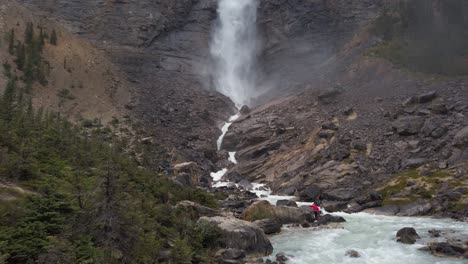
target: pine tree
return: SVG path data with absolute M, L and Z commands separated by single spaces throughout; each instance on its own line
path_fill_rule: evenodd
M 26 58 L 25 51 L 25 47 L 23 43 L 18 42 L 18 45 L 16 49 L 16 57 L 15 62 L 17 66 L 18 69 L 22 71 L 23 70 Z
M 26 27 L 25 34 L 25 41 L 26 45 L 31 46 L 33 44 L 34 38 L 34 29 L 33 24 L 32 22 L 28 22 Z
M 15 33 L 14 29 L 11 29 L 11 31 L 9 35 L 9 48 L 8 48 L 10 55 L 14 55 L 15 47 Z
M 54 29 L 51 34 L 50 40 L 50 44 L 54 45 L 55 47 L 57 44 L 57 34 L 55 30 L 56 29 Z
M 2 118 L 7 122 L 11 121 L 15 110 L 16 89 L 16 80 L 13 78 L 11 78 L 8 83 L 4 92 L 2 99 Z

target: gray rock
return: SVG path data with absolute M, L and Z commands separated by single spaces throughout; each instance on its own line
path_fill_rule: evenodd
M 285 206 L 294 207 L 298 207 L 297 203 L 295 201 L 287 200 L 278 200 L 276 204 L 276 206 Z
M 326 225 L 332 223 L 342 223 L 347 221 L 343 218 L 343 217 L 330 214 L 325 214 L 327 215 L 323 215 L 318 218 L 317 222 L 316 222 L 313 224 L 318 226 L 322 225 Z
M 235 249 L 244 250 L 246 254 L 258 254 L 266 256 L 272 253 L 273 248 L 269 240 L 265 235 L 262 229 L 261 229 L 256 225 L 247 221 L 242 220 L 231 217 L 224 217 L 219 216 L 215 217 L 201 217 L 198 221 L 198 223 L 204 223 L 216 226 L 221 230 L 221 235 L 220 242 L 222 247 Z
M 413 244 L 417 241 L 416 240 L 420 238 L 415 229 L 410 227 L 406 227 L 399 230 L 396 235 L 397 239 L 397 243 L 398 242 L 406 244 Z
M 347 256 L 351 258 L 357 258 L 361 257 L 360 253 L 358 251 L 354 250 L 348 250 L 345 254 L 345 256 Z
M 396 215 L 401 216 L 414 216 L 427 215 L 432 210 L 432 206 L 431 203 L 423 200 L 418 200 L 420 201 L 417 201 L 401 207 L 399 213 Z
M 321 190 L 318 186 L 312 185 L 308 187 L 303 191 L 299 194 L 301 200 L 308 202 L 313 202 L 320 197 L 320 196 L 322 192 Z
M 279 195 L 284 195 L 288 196 L 293 195 L 296 193 L 297 189 L 297 188 L 293 186 L 289 186 L 289 187 L 282 189 L 281 188 L 278 192 Z
M 264 232 L 266 235 L 275 234 L 281 232 L 281 229 L 282 225 L 277 219 L 273 219 L 271 218 L 269 219 L 265 219 L 254 221 L 253 223 L 260 227 Z
M 185 200 L 187 201 L 182 201 L 177 204 L 175 208 L 184 208 L 188 213 L 189 211 L 192 217 L 192 218 L 197 219 L 203 216 L 210 216 L 208 217 L 219 216 L 223 214 L 221 212 L 205 206 L 196 203 L 191 201 Z
M 429 246 L 428 247 L 432 254 L 442 257 L 463 257 L 463 256 L 467 250 L 459 246 L 453 245 L 449 243 L 445 242 L 436 242 L 429 244 Z
M 464 128 L 457 132 L 454 138 L 454 146 L 462 149 L 464 148 L 468 148 L 468 126 L 464 127 Z
M 403 116 L 392 122 L 392 126 L 393 128 L 399 135 L 404 136 L 414 135 L 419 133 L 424 123 L 424 118 L 419 116 Z
M 411 159 L 406 159 L 401 162 L 401 165 L 403 168 L 410 169 L 419 167 L 427 163 L 427 159 L 423 158 L 415 158 Z
M 277 262 L 280 264 L 284 264 L 288 262 L 287 261 L 292 257 L 290 256 L 289 256 L 282 252 L 278 253 L 277 253 L 275 257 Z
M 224 261 L 227 260 L 241 260 L 245 258 L 246 256 L 245 251 L 236 249 L 229 248 L 227 249 L 222 249 L 216 252 L 215 256 L 216 258 Z

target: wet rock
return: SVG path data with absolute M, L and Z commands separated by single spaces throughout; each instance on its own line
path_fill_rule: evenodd
M 400 135 L 403 136 L 407 136 L 414 135 L 419 133 L 424 123 L 424 118 L 419 116 L 403 116 L 392 122 L 392 126 L 395 131 Z
M 429 230 L 428 232 L 431 236 L 432 237 L 440 237 L 441 233 L 441 230 L 433 229 Z
M 295 201 L 287 200 L 278 200 L 276 204 L 276 206 L 285 206 L 294 207 L 298 207 L 297 203 Z
M 253 188 L 253 184 L 248 181 L 244 179 L 242 180 L 237 184 L 240 186 L 244 189 L 247 190 L 252 190 Z
M 387 205 L 383 206 L 374 208 L 369 208 L 363 211 L 370 214 L 381 215 L 385 215 L 390 216 L 395 215 L 399 212 L 400 208 L 398 206 L 394 205 Z
M 281 232 L 281 229 L 282 225 L 278 220 L 274 218 L 269 218 L 271 219 L 265 219 L 254 221 L 253 223 L 260 227 L 267 235 L 274 234 Z
M 326 214 L 319 217 L 318 220 L 313 224 L 317 226 L 324 225 L 326 225 L 332 223 L 342 223 L 347 221 L 343 218 L 343 217 L 330 214 Z
M 399 230 L 396 235 L 397 239 L 397 243 L 398 242 L 406 244 L 413 244 L 417 241 L 416 240 L 420 238 L 415 229 L 410 227 L 406 227 Z
M 467 250 L 459 246 L 453 245 L 449 243 L 445 242 L 435 242 L 430 244 L 429 244 L 428 248 L 432 254 L 442 257 L 464 257 L 464 255 L 466 251 Z
M 358 251 L 354 250 L 348 250 L 345 254 L 345 256 L 347 256 L 351 258 L 357 258 L 361 257 L 360 253 Z
M 277 262 L 280 264 L 284 264 L 288 262 L 287 261 L 291 258 L 291 256 L 284 254 L 286 253 L 281 252 L 279 253 L 277 253 L 275 257 Z
M 260 254 L 265 256 L 271 254 L 273 250 L 273 248 L 269 240 L 261 229 L 256 225 L 247 221 L 242 220 L 231 217 L 223 217 L 218 216 L 214 217 L 201 217 L 197 223 L 202 223 L 212 225 L 218 227 L 221 232 L 220 243 L 222 247 L 235 249 L 244 250 L 246 254 Z

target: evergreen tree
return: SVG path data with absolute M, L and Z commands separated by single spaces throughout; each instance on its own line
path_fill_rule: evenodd
M 54 29 L 51 34 L 50 40 L 50 44 L 54 45 L 55 47 L 57 44 L 57 34 L 55 30 L 56 29 Z
M 8 83 L 4 92 L 2 99 L 2 117 L 5 121 L 10 122 L 12 119 L 15 109 L 16 89 L 16 81 L 14 78 L 10 79 L 9 79 Z
M 34 38 L 34 29 L 33 24 L 32 22 L 28 22 L 26 27 L 25 34 L 25 41 L 26 45 L 31 46 L 33 44 Z
M 25 47 L 23 43 L 18 42 L 18 45 L 16 49 L 16 57 L 15 62 L 17 66 L 18 69 L 22 71 L 24 69 L 25 59 L 26 61 Z
M 11 31 L 9 35 L 9 48 L 8 48 L 10 55 L 14 55 L 15 47 L 15 33 L 14 29 L 11 29 Z

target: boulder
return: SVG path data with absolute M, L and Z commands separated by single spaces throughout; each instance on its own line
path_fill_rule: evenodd
M 348 250 L 345 254 L 345 256 L 347 256 L 351 258 L 359 258 L 361 256 L 359 252 L 355 250 Z
M 431 137 L 435 139 L 439 138 L 446 134 L 447 130 L 447 128 L 443 125 L 441 120 L 433 118 L 429 119 L 427 119 L 424 123 L 423 128 L 422 126 L 421 132 L 427 137 Z
M 314 218 L 312 213 L 301 208 L 284 206 L 275 206 L 277 207 L 273 207 L 276 217 L 277 220 L 282 224 L 289 224 L 296 223 L 300 224 L 304 222 L 311 222 L 315 219 Z
M 398 242 L 406 244 L 413 244 L 417 241 L 416 240 L 420 238 L 415 229 L 410 227 L 406 227 L 399 230 L 396 235 L 397 239 L 397 243 Z
M 428 233 L 432 236 L 430 237 L 440 237 L 441 234 L 441 230 L 433 229 L 429 230 L 428 229 Z
M 414 216 L 427 215 L 432 210 L 432 206 L 430 202 L 423 200 L 418 200 L 418 201 L 411 203 L 400 208 L 400 212 L 396 215 L 401 216 Z
M 268 219 L 276 219 L 276 213 L 273 207 L 269 202 L 264 200 L 260 200 L 255 202 L 248 207 L 244 212 L 242 216 L 242 219 L 252 222 L 257 220 Z
M 246 254 L 258 254 L 266 256 L 272 254 L 273 248 L 269 240 L 266 236 L 262 229 L 261 229 L 256 225 L 250 222 L 231 217 L 225 217 L 217 216 L 215 217 L 202 217 L 197 221 L 200 223 L 210 224 L 219 228 L 221 233 L 220 241 L 221 247 L 236 249 L 245 251 Z
M 318 226 L 322 225 L 326 225 L 332 223 L 342 223 L 347 221 L 343 218 L 343 217 L 330 214 L 325 214 L 327 215 L 323 215 L 318 218 L 317 222 L 313 223 Z
M 406 136 L 415 135 L 419 133 L 424 123 L 424 118 L 419 116 L 402 116 L 404 117 L 400 117 L 391 124 L 393 128 L 398 134 L 402 136 Z
M 468 126 L 464 127 L 464 128 L 457 132 L 454 138 L 454 146 L 459 148 L 464 149 L 468 148 Z
M 264 232 L 266 235 L 275 234 L 281 232 L 281 230 L 282 224 L 276 219 L 261 219 L 263 220 L 259 220 L 252 222 L 261 228 Z
M 322 192 L 320 188 L 318 186 L 312 185 L 308 187 L 303 191 L 299 193 L 299 195 L 300 199 L 307 202 L 315 202 L 320 196 Z
M 418 104 L 422 104 L 427 103 L 432 101 L 437 97 L 437 93 L 435 91 L 431 91 L 426 93 L 410 97 L 405 100 L 403 104 L 405 105 Z
M 294 207 L 298 207 L 297 203 L 295 201 L 287 200 L 278 200 L 276 204 L 276 206 L 285 206 Z
M 242 115 L 246 115 L 250 113 L 251 111 L 251 109 L 246 105 L 244 105 L 244 107 L 243 105 L 239 111 L 240 114 Z
M 445 242 L 434 242 L 430 244 L 429 244 L 428 248 L 432 254 L 437 256 L 444 257 L 463 257 L 467 250 L 459 246 L 453 245 L 449 243 Z

